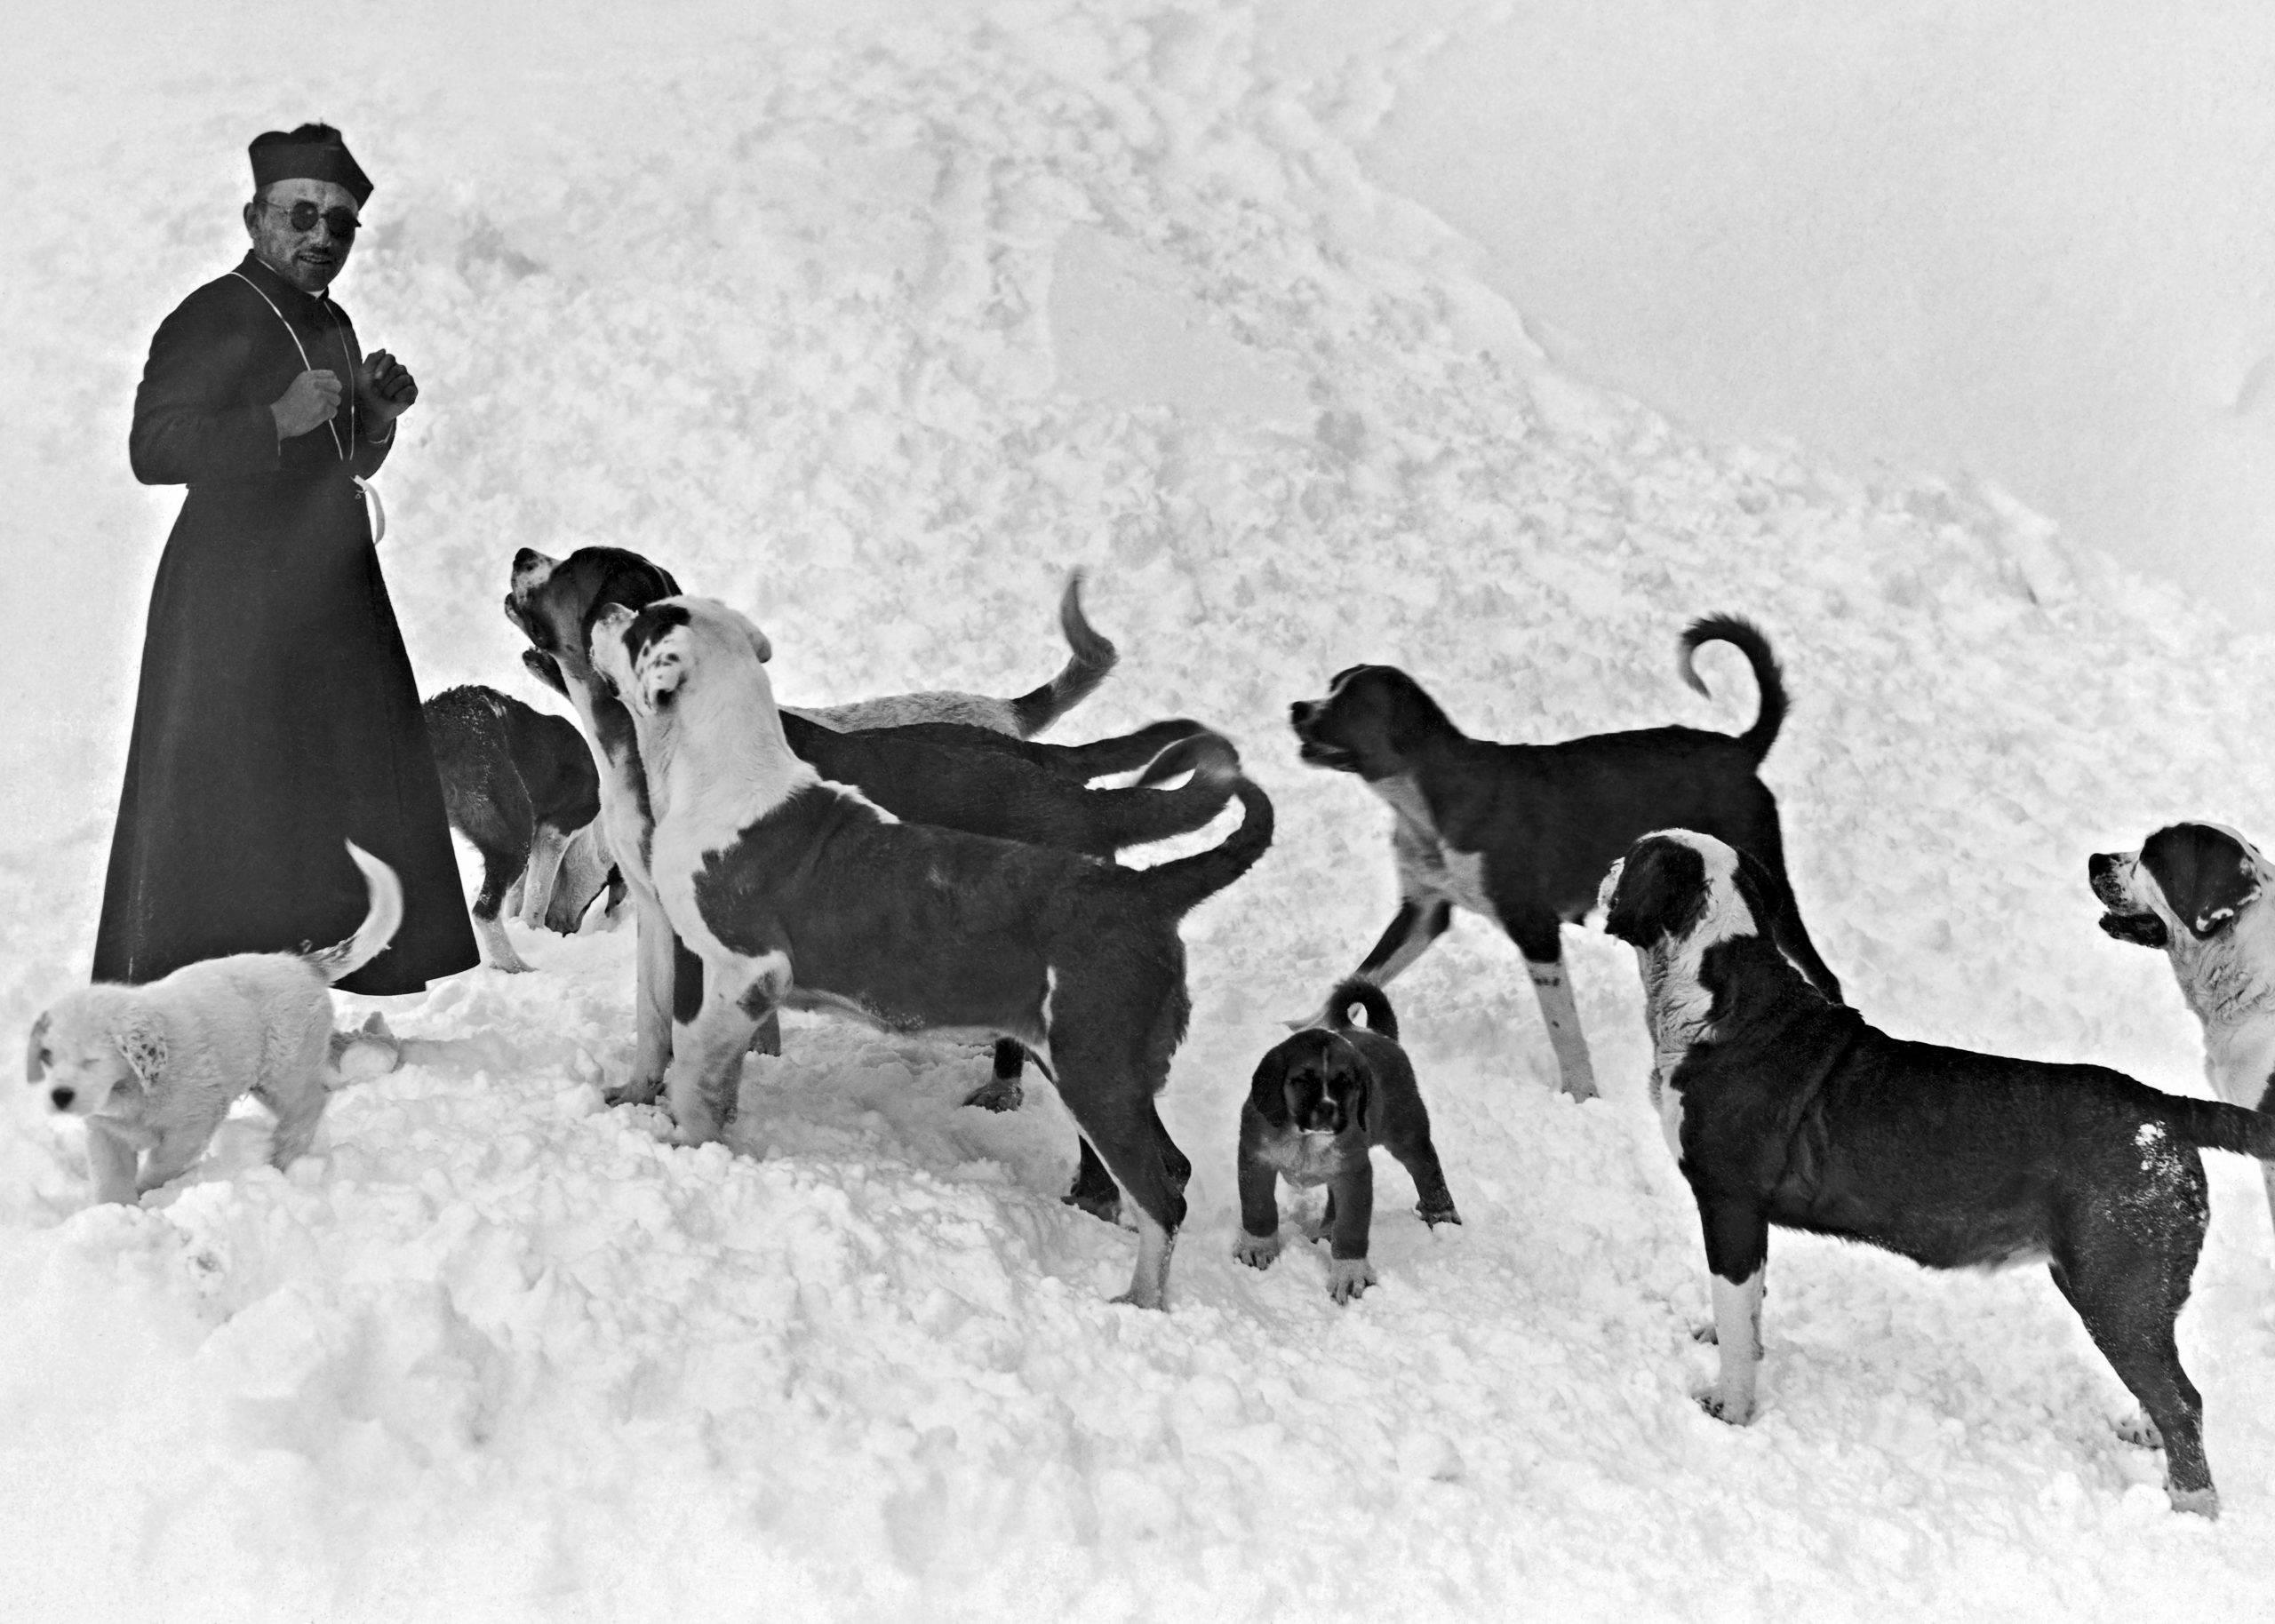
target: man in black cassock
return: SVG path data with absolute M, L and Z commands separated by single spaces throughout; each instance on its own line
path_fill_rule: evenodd
M 217 954 L 327 945 L 351 935 L 367 911 L 367 889 L 343 848 L 349 838 L 395 867 L 404 889 L 404 919 L 390 949 L 339 984 L 365 995 L 408 992 L 478 963 L 416 686 L 379 569 L 363 482 L 387 459 L 399 415 L 418 398 L 411 374 L 384 350 L 363 356 L 350 320 L 324 291 L 347 261 L 371 184 L 329 125 L 307 124 L 251 143 L 255 194 L 243 213 L 253 248 L 235 269 L 192 292 L 157 330 L 136 399 L 129 454 L 138 480 L 189 487 L 152 589 L 134 721 L 96 946 L 95 979 L 141 983 Z

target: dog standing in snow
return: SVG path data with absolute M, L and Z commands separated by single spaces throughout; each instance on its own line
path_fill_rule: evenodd
M 1329 999 L 1329 1024 L 1299 1031 L 1268 1051 L 1255 1071 L 1241 1118 L 1237 1169 L 1243 1228 L 1233 1255 L 1254 1269 L 1269 1268 L 1280 1251 L 1276 1182 L 1281 1176 L 1296 1186 L 1326 1183 L 1329 1190 L 1321 1228 L 1331 1241 L 1328 1293 L 1340 1305 L 1377 1282 L 1367 1257 L 1373 1206 L 1371 1148 L 1385 1146 L 1407 1170 L 1417 1188 L 1417 1213 L 1427 1225 L 1461 1222 L 1444 1179 L 1411 1063 L 1397 1040 L 1398 1023 L 1386 996 L 1371 983 L 1353 978 L 1338 985 Z M 1353 1026 L 1347 1013 L 1354 1005 L 1365 1013 L 1366 1026 Z
M 1170 1251 L 1185 1213 L 1185 1161 L 1154 1109 L 1190 1013 L 1178 922 L 1196 905 L 1244 875 L 1271 843 L 1271 801 L 1222 757 L 1202 765 L 1242 804 L 1243 823 L 1217 848 L 1138 871 L 1079 853 L 895 820 L 858 791 L 824 779 L 788 747 L 764 667 L 771 645 L 754 623 L 714 601 L 675 596 L 633 611 L 611 605 L 591 625 L 591 665 L 630 712 L 655 818 L 650 867 L 668 924 L 701 960 L 701 1007 L 672 1054 L 666 1080 L 679 1143 L 714 1140 L 732 1099 L 718 1097 L 758 1021 L 778 1007 L 832 1009 L 893 1031 L 944 1031 L 1011 1036 L 1049 1069 L 1063 1102 L 1122 1190 L 1141 1240 L 1127 1302 L 1163 1307 Z
M 2191 822 L 2160 828 L 2133 852 L 2093 854 L 2087 862 L 2090 888 L 2106 910 L 2100 928 L 2116 939 L 2165 951 L 2187 1005 L 2203 1026 L 2207 1079 L 2221 1098 L 2237 1105 L 2275 1113 L 2275 908 L 2263 899 L 2275 870 L 2250 841 L 2226 826 Z M 2265 1169 L 2271 1211 L 2275 1211 L 2275 1165 Z
M 327 1100 L 332 1034 L 331 985 L 376 957 L 389 943 L 403 919 L 402 887 L 391 868 L 349 841 L 347 848 L 370 889 L 370 912 L 353 936 L 322 951 L 243 953 L 196 962 L 145 985 L 96 984 L 66 993 L 36 1019 L 28 1036 L 27 1071 L 57 1111 L 84 1118 L 93 1199 L 130 1204 L 194 1166 L 239 1095 L 253 1093 L 276 1117 L 271 1162 L 281 1170 L 307 1150 Z
M 1772 1225 L 1868 1242 L 1929 1267 L 1992 1269 L 2040 1260 L 2151 1424 L 2120 1429 L 2167 1452 L 2166 1486 L 2174 1509 L 2216 1516 L 2219 1501 L 2202 1448 L 2201 1401 L 2178 1359 L 2174 1330 L 2209 1222 L 2204 1148 L 2275 1159 L 2275 1117 L 2160 1092 L 2107 1068 L 2002 1057 L 1890 1038 L 1808 983 L 1771 936 L 1774 883 L 1761 864 L 1709 835 L 1668 829 L 1641 838 L 1602 885 L 1606 931 L 1636 949 L 1655 1056 L 1650 1088 L 1665 1134 L 1697 1204 L 1710 1275 L 1721 1370 L 1704 1407 L 1735 1425 L 1753 1416 L 1766 1249 Z

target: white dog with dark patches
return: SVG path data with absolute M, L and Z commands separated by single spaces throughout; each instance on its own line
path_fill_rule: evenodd
M 1696 1204 L 1712 1285 L 1721 1371 L 1704 1405 L 1717 1417 L 1741 1425 L 1754 1414 L 1763 1278 L 1770 1229 L 1800 1230 L 1874 1245 L 1933 1269 L 1992 1269 L 2040 1261 L 2152 1425 L 2119 1429 L 2167 1450 L 2167 1490 L 2175 1509 L 2212 1515 L 2219 1504 L 2202 1445 L 2202 1405 L 2178 1357 L 2174 1333 L 2209 1220 L 2202 1149 L 2275 1159 L 2275 1116 L 2159 1092 L 2107 1068 L 2008 1058 L 1891 1038 L 1808 983 L 1772 937 L 1780 892 L 1765 866 L 1710 835 L 1665 829 L 1637 840 L 1602 885 L 1606 931 L 1636 949 L 1654 1051 L 1652 1087 L 1669 1141 Z
M 281 1170 L 307 1151 L 327 1100 L 333 1035 L 329 987 L 383 951 L 402 921 L 402 891 L 392 869 L 350 842 L 347 850 L 365 878 L 371 898 L 368 915 L 352 937 L 319 952 L 236 954 L 195 963 L 146 985 L 95 984 L 68 993 L 37 1018 L 29 1035 L 26 1071 L 57 1111 L 84 1118 L 92 1190 L 97 1202 L 131 1203 L 179 1177 L 197 1163 L 235 1099 L 250 1091 L 276 1117 L 270 1162 Z
M 2250 840 L 2228 826 L 2191 821 L 2159 829 L 2135 852 L 2093 854 L 2088 860 L 2088 882 L 2107 912 L 2098 923 L 2114 939 L 2165 951 L 2185 1001 L 2203 1027 L 2207 1079 L 2223 1100 L 2264 1112 L 2275 1112 L 2275 908 L 2263 900 L 2275 870 Z M 2275 1210 L 2275 1166 L 2265 1177 L 2271 1210 Z

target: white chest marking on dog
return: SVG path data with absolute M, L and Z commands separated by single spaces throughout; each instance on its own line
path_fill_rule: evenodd
M 1397 821 L 1393 832 L 1393 853 L 1399 870 L 1402 895 L 1443 897 L 1497 924 L 1500 919 L 1487 891 L 1484 854 L 1452 848 L 1440 835 L 1424 797 L 1410 778 L 1398 777 L 1374 781 L 1369 786 L 1393 809 Z

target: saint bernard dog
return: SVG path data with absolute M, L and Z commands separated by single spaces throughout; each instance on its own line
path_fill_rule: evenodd
M 2275 870 L 2247 839 L 2225 825 L 2191 822 L 2159 828 L 2134 852 L 2093 854 L 2088 860 L 2088 884 L 2106 912 L 2098 923 L 2117 940 L 2164 951 L 2185 1001 L 2204 1029 L 2206 1075 L 2215 1093 L 2231 1103 L 2275 1113 L 2275 908 L 2263 900 Z M 2271 1211 L 2275 1213 L 2275 1166 L 2265 1173 Z
M 770 643 L 749 619 L 714 601 L 675 596 L 635 612 L 618 604 L 602 610 L 590 630 L 591 664 L 631 714 L 654 819 L 649 870 L 669 925 L 701 960 L 702 1005 L 671 1058 L 666 1087 L 680 1142 L 711 1141 L 731 1103 L 718 1091 L 760 1018 L 779 1007 L 828 1009 L 892 1030 L 1010 1035 L 1038 1055 L 1078 1125 L 1134 1208 L 1140 1253 L 1125 1302 L 1161 1308 L 1189 1164 L 1169 1139 L 1153 1105 L 1189 1017 L 1181 918 L 1246 872 L 1271 844 L 1273 809 L 1263 792 L 1220 760 L 1203 767 L 1242 804 L 1242 824 L 1217 848 L 1138 871 L 1074 852 L 897 821 L 858 790 L 825 780 L 787 744 L 764 666 Z
M 1891 1038 L 1808 984 L 1772 938 L 1777 894 L 1761 865 L 1714 837 L 1669 829 L 1640 839 L 1604 880 L 1605 930 L 1636 949 L 1654 1056 L 1651 1089 L 1668 1140 L 1697 1203 L 1711 1277 L 1720 1373 L 1703 1404 L 1723 1421 L 1744 1424 L 1754 1413 L 1766 1243 L 1772 1225 L 1864 1241 L 1933 1268 L 1992 1268 L 2040 1260 L 2153 1426 L 2136 1434 L 2167 1450 L 2166 1487 L 2175 1509 L 2215 1516 L 2219 1501 L 2203 1451 L 2200 1399 L 2177 1357 L 2174 1329 L 2208 1223 L 2204 1148 L 2275 1159 L 2275 1119 L 2221 1103 L 2169 1095 L 2106 1068 L 2006 1058 Z
M 1391 841 L 1400 899 L 1394 917 L 1354 974 L 1386 985 L 1448 928 L 1456 905 L 1482 914 L 1511 936 L 1526 962 L 1567 1094 L 1584 1100 L 1598 1093 L 1561 949 L 1561 926 L 1585 919 L 1604 871 L 1637 836 L 1672 824 L 1710 831 L 1760 860 L 1780 905 L 1778 943 L 1827 998 L 1838 1002 L 1840 984 L 1816 952 L 1791 900 L 1776 798 L 1757 775 L 1788 710 L 1781 672 L 1764 635 L 1746 620 L 1718 615 L 1696 621 L 1680 639 L 1678 672 L 1694 690 L 1708 692 L 1694 669 L 1695 649 L 1710 641 L 1733 644 L 1748 658 L 1760 693 L 1757 720 L 1740 737 L 1678 726 L 1590 736 L 1551 744 L 1505 744 L 1465 736 L 1414 679 L 1393 666 L 1358 665 L 1336 674 L 1324 698 L 1294 703 L 1289 716 L 1305 762 L 1359 776 L 1393 811 Z

